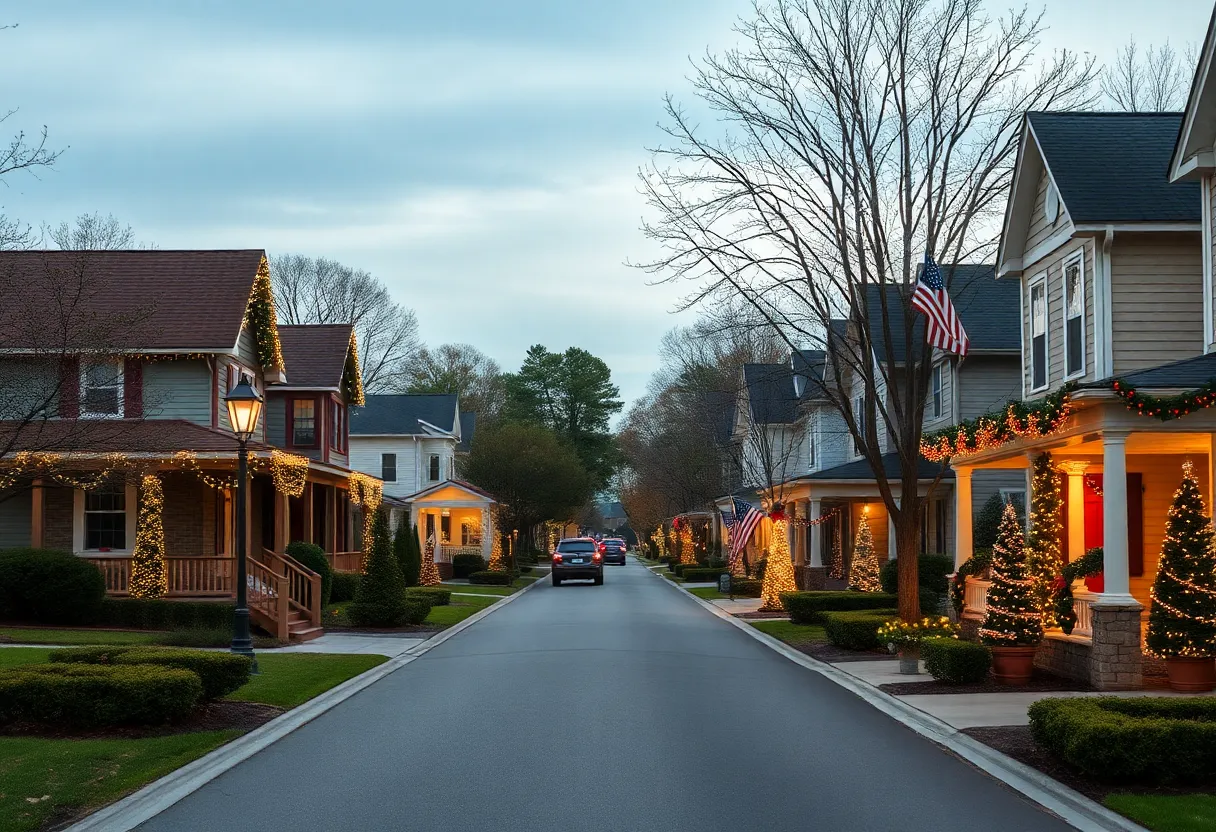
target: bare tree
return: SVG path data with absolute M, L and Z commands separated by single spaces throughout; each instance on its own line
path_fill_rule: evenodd
M 1192 44 L 1184 53 L 1178 53 L 1168 42 L 1158 47 L 1150 46 L 1142 53 L 1133 37 L 1119 51 L 1114 62 L 1103 68 L 1100 78 L 1101 91 L 1117 109 L 1130 112 L 1180 111 L 1185 105 L 1192 72 L 1197 59 L 1197 51 Z
M 697 62 L 692 79 L 698 95 L 717 115 L 724 134 L 712 137 L 669 96 L 665 129 L 669 139 L 640 177 L 655 217 L 644 229 L 666 252 L 647 267 L 661 277 L 697 285 L 688 303 L 744 302 L 791 346 L 826 348 L 832 319 L 849 319 L 848 337 L 834 340 L 830 375 L 816 392 L 841 414 L 871 470 L 895 527 L 900 563 L 900 614 L 909 621 L 919 615 L 915 564 L 923 499 L 918 493 L 921 424 L 932 362 L 909 298 L 922 252 L 931 251 L 941 263 L 982 262 L 993 254 L 1025 110 L 1083 107 L 1093 101 L 1094 63 L 1064 51 L 1035 67 L 1042 18 L 1022 10 L 994 21 L 978 0 L 755 0 L 751 15 L 737 25 L 742 46 Z M 900 474 L 888 478 L 882 457 L 894 453 Z
M 43 225 L 43 239 L 60 249 L 77 251 L 100 250 L 150 249 L 154 246 L 137 243 L 133 228 L 129 225 L 124 225 L 111 213 L 103 217 L 98 213 L 79 215 L 73 223 L 62 222 L 57 226 Z
M 449 393 L 458 395 L 461 412 L 476 412 L 482 424 L 497 417 L 502 408 L 505 392 L 501 369 L 495 361 L 471 345 L 465 344 L 444 344 L 434 348 L 422 347 L 408 370 L 405 393 Z
M 407 382 L 409 366 L 420 347 L 417 318 L 413 311 L 395 302 L 382 282 L 366 271 L 353 268 L 325 258 L 313 258 L 297 254 L 272 256 L 271 265 L 276 287 L 275 298 L 280 322 L 287 324 L 333 323 L 353 323 L 359 348 L 363 382 L 371 393 L 403 389 Z

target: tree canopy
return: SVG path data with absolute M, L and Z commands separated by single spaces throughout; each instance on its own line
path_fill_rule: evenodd
M 409 368 L 406 392 L 422 394 L 445 393 L 458 395 L 460 411 L 476 413 L 482 426 L 501 412 L 504 395 L 502 374 L 498 363 L 470 344 L 444 344 L 434 348 L 423 347 Z

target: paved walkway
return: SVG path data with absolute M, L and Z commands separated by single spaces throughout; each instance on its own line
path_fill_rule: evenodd
M 400 655 L 429 638 L 433 633 L 417 634 L 419 633 L 369 635 L 348 633 L 327 633 L 314 640 L 265 651 L 269 653 L 317 653 L 385 655 L 391 658 Z

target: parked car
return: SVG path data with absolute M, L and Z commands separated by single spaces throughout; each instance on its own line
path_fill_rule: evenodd
M 564 579 L 592 579 L 596 585 L 603 585 L 603 556 L 596 541 L 588 537 L 562 539 L 558 544 L 552 556 L 552 584 L 559 587 Z
M 599 550 L 602 556 L 605 564 L 612 563 L 620 565 L 625 565 L 626 561 L 627 545 L 623 539 L 617 538 L 605 538 L 599 545 Z

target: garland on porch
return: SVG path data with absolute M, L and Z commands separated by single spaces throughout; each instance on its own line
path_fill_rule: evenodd
M 259 358 L 263 368 L 283 368 L 284 364 L 277 326 L 277 317 L 268 261 L 264 256 L 258 267 L 244 317 L 243 325 L 248 327 L 253 333 Z
M 355 333 L 352 328 L 348 349 L 348 355 L 342 378 L 342 389 L 348 404 L 355 406 L 365 406 L 365 395 Z
M 277 491 L 290 497 L 300 497 L 303 493 L 310 463 L 309 457 L 292 454 L 277 450 L 272 450 L 270 458 L 270 467 L 274 486 Z
M 1004 408 L 923 436 L 921 440 L 921 455 L 932 462 L 943 462 L 955 456 L 963 456 L 998 447 L 1020 438 L 1037 438 L 1051 435 L 1061 428 L 1070 411 L 1070 396 L 1077 385 L 1070 382 L 1044 398 L 1031 402 L 1010 401 Z
M 832 519 L 841 512 L 841 507 L 837 506 L 826 513 L 815 519 L 801 518 L 787 518 L 788 522 L 793 525 L 800 527 L 813 527 L 821 525 Z
M 1193 412 L 1211 407 L 1216 404 L 1216 379 L 1211 379 L 1199 388 L 1168 397 L 1157 397 L 1137 390 L 1123 381 L 1116 379 L 1111 385 L 1114 392 L 1122 398 L 1127 408 L 1140 415 L 1156 418 L 1164 422 L 1183 417 Z
M 950 587 L 951 601 L 957 617 L 961 617 L 965 608 L 965 586 L 967 577 L 983 575 L 991 568 L 992 560 L 992 552 L 989 548 L 977 551 L 959 566 Z
M 132 598 L 159 598 L 168 593 L 168 583 L 163 522 L 163 492 L 160 478 L 152 473 L 142 476 L 140 491 L 136 538 L 132 555 L 129 582 L 129 593 Z
M 1053 601 L 1054 616 L 1056 623 L 1065 634 L 1072 634 L 1077 622 L 1072 585 L 1074 581 L 1102 573 L 1104 568 L 1104 551 L 1102 547 L 1095 547 L 1088 550 L 1081 558 L 1063 566 L 1061 574 L 1056 580 Z

